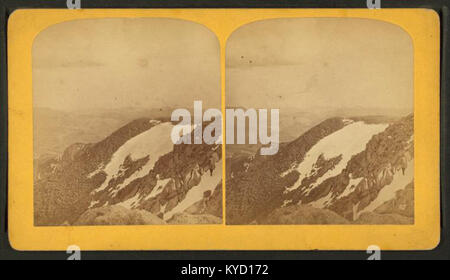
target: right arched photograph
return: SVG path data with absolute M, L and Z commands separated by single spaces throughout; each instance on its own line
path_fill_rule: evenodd
M 226 179 L 226 223 L 230 225 L 339 225 L 346 224 L 369 225 L 414 225 L 414 46 L 410 35 L 400 27 L 383 21 L 354 18 L 285 18 L 259 21 L 244 25 L 232 33 L 227 42 L 226 51 L 226 106 L 227 110 Z M 263 153 L 266 148 L 271 153 Z

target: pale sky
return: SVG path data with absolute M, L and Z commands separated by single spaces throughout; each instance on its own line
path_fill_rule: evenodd
M 204 106 L 220 108 L 220 55 L 219 43 L 215 35 L 202 25 L 186 21 L 167 19 L 141 19 L 95 19 L 71 21 L 52 26 L 40 33 L 35 40 L 33 48 L 33 86 L 34 106 L 63 110 L 82 110 L 130 107 L 157 108 L 162 106 L 177 107 L 193 107 L 193 100 L 203 100 Z
M 246 25 L 235 31 L 228 40 L 227 47 L 226 99 L 229 106 L 236 106 L 264 108 L 297 108 L 305 111 L 318 107 L 334 108 L 353 107 L 388 108 L 413 112 L 413 47 L 409 35 L 399 27 L 380 21 L 360 19 L 278 19 L 262 21 Z M 63 110 L 76 110 L 132 107 L 155 108 L 166 106 L 173 107 L 191 107 L 194 100 L 203 100 L 205 107 L 220 108 L 220 61 L 219 44 L 214 34 L 202 25 L 180 20 L 179 19 L 100 19 L 71 21 L 52 26 L 39 34 L 34 42 L 33 53 L 33 93 L 35 106 Z
M 407 33 L 397 26 L 380 21 L 361 19 L 341 19 L 325 18 L 323 19 L 279 19 L 262 21 L 245 25 L 232 34 L 227 43 L 227 106 L 235 106 L 265 108 L 297 108 L 304 111 L 313 110 L 317 107 L 332 108 L 358 107 L 363 108 L 383 108 L 413 112 L 413 50 L 412 41 Z

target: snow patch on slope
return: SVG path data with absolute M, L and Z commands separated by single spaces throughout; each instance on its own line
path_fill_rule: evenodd
M 94 206 L 100 202 L 101 201 L 91 201 L 90 206 L 87 208 L 90 209 L 94 207 Z
M 169 178 L 167 179 L 166 179 L 159 181 L 158 182 L 155 187 L 154 187 L 149 195 L 144 198 L 144 200 L 149 200 L 147 199 L 153 198 L 157 196 L 162 193 L 167 184 L 173 179 Z
M 170 137 L 174 126 L 169 122 L 157 125 L 146 131 L 130 139 L 115 152 L 112 157 L 110 162 L 105 167 L 103 170 L 107 175 L 106 179 L 103 183 L 95 192 L 99 192 L 106 189 L 111 179 L 112 179 L 119 173 L 121 166 L 128 155 L 134 160 L 140 159 L 149 156 L 149 161 L 138 171 L 133 174 L 128 178 L 125 181 L 121 186 L 125 186 L 134 180 L 142 177 L 148 174 L 153 168 L 158 159 L 162 156 L 172 151 L 173 149 L 173 144 Z
M 332 198 L 333 192 L 330 191 L 327 196 L 325 196 L 315 201 L 310 203 L 309 205 L 315 208 L 319 208 L 321 209 L 326 207 L 332 200 Z
M 138 202 L 139 202 L 139 198 L 140 194 L 138 192 L 135 196 L 127 200 L 116 204 L 117 205 L 122 206 L 128 209 L 132 209 L 136 207 Z
M 103 170 L 104 166 L 103 164 L 100 164 L 98 168 L 94 171 L 87 175 L 87 178 L 90 179 L 98 174 Z
M 362 178 L 350 179 L 350 181 L 348 185 L 347 185 L 345 189 L 336 199 L 337 200 L 345 197 L 351 194 L 356 188 L 359 184 L 364 178 L 360 177 Z
M 345 168 L 352 157 L 365 149 L 367 144 L 373 136 L 382 132 L 388 127 L 388 124 L 367 124 L 361 121 L 349 124 L 340 130 L 322 139 L 308 151 L 303 161 L 298 166 L 296 170 L 300 173 L 299 179 L 290 187 L 285 190 L 288 192 L 293 191 L 299 188 L 303 180 L 304 179 L 312 175 L 312 172 L 319 156 L 323 154 L 325 159 L 331 159 L 342 155 L 342 158 L 336 166 L 327 172 L 315 182 L 305 187 L 304 191 L 307 195 L 316 187 L 326 180 L 340 174 Z

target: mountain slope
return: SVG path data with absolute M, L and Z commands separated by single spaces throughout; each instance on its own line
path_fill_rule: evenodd
M 125 211 L 117 211 L 119 205 L 134 214 L 141 210 L 154 215 L 167 222 L 173 215 L 182 213 L 188 208 L 211 195 L 222 179 L 221 156 L 221 149 L 219 145 L 173 145 L 171 138 L 173 124 L 165 120 L 155 120 L 144 118 L 129 123 L 98 143 L 90 144 L 75 144 L 66 149 L 61 157 L 38 162 L 35 171 L 35 225 L 54 225 L 83 223 L 83 219 L 98 208 L 115 214 L 107 216 L 114 220 L 117 214 Z M 212 175 L 208 174 L 213 161 L 214 169 Z M 112 206 L 118 206 L 112 209 L 107 208 Z M 110 223 L 102 221 L 102 225 Z
M 414 158 L 413 135 L 413 117 L 409 116 L 395 121 L 384 118 L 354 118 L 350 119 L 336 118 L 327 120 L 314 127 L 294 141 L 281 145 L 279 153 L 273 157 L 255 156 L 226 160 L 230 170 L 227 174 L 227 223 L 233 224 L 264 223 L 284 223 L 285 219 L 280 220 L 276 218 L 285 215 L 309 215 L 308 208 L 293 208 L 289 206 L 302 205 L 325 211 L 321 215 L 329 216 L 326 211 L 331 211 L 349 222 L 355 222 L 362 213 L 372 213 L 385 202 L 395 198 L 396 192 L 403 189 L 413 181 Z M 303 223 L 315 223 L 309 219 L 299 217 L 288 219 Z M 335 223 L 343 223 L 339 217 Z M 288 210 L 280 212 L 286 206 Z

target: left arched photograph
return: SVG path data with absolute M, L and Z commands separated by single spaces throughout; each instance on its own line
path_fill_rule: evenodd
M 173 142 L 173 132 L 178 123 L 172 116 L 173 111 L 182 108 L 187 112 L 193 112 L 195 101 L 203 101 L 203 108 L 221 108 L 220 46 L 216 35 L 203 25 L 184 20 L 160 18 L 103 18 L 70 21 L 53 25 L 39 33 L 33 44 L 32 56 L 33 111 L 34 201 L 34 226 L 140 225 L 189 224 L 222 224 L 222 148 L 220 143 L 191 145 Z M 194 139 L 195 131 L 206 128 L 206 124 L 182 130 L 181 137 Z

